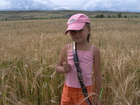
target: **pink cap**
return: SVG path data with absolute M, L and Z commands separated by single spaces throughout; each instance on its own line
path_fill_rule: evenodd
M 90 21 L 88 17 L 89 16 L 87 16 L 84 14 L 74 14 L 76 15 L 72 15 L 69 19 L 67 23 L 68 28 L 66 29 L 65 34 L 67 34 L 69 30 L 80 30 L 84 27 L 85 23 L 90 23 Z

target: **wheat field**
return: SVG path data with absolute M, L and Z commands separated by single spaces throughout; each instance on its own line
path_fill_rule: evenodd
M 55 66 L 58 61 L 59 54 L 61 49 L 67 44 L 72 42 L 69 35 L 63 35 L 66 28 L 66 19 L 49 19 L 47 20 L 26 20 L 4 21 L 0 21 L 0 105 L 59 105 L 60 103 L 62 88 L 63 88 L 64 76 L 63 74 L 57 74 L 55 71 Z M 96 19 L 92 18 L 91 21 L 92 34 L 90 39 L 91 43 L 98 47 L 99 47 L 101 55 L 101 69 L 103 84 L 102 83 L 103 91 L 101 99 L 103 105 L 140 105 L 140 18 L 134 19 Z

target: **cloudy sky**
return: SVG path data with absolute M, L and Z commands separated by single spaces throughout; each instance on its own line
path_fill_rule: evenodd
M 83 10 L 94 11 L 98 10 L 107 11 L 123 11 L 136 12 L 140 12 L 140 0 L 0 0 L 0 11 L 5 10 L 64 10 L 62 9 L 71 10 Z

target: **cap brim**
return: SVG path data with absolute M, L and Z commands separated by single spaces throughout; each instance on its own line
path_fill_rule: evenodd
M 73 23 L 75 24 L 70 24 L 66 30 L 65 32 L 65 36 L 67 34 L 69 30 L 79 30 L 83 29 L 83 28 L 85 24 L 86 23 Z

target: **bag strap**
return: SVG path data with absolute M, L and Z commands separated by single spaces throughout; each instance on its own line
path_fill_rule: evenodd
M 74 41 L 73 43 L 73 47 L 72 45 L 73 50 L 71 51 L 73 51 L 73 55 L 74 63 L 77 69 L 77 73 L 78 79 L 82 89 L 83 94 L 86 99 L 86 102 L 89 104 L 87 105 L 92 105 L 89 99 L 90 98 L 86 98 L 88 97 L 88 93 L 86 87 L 83 82 L 82 72 L 79 66 L 79 61 L 77 53 L 76 43 Z

